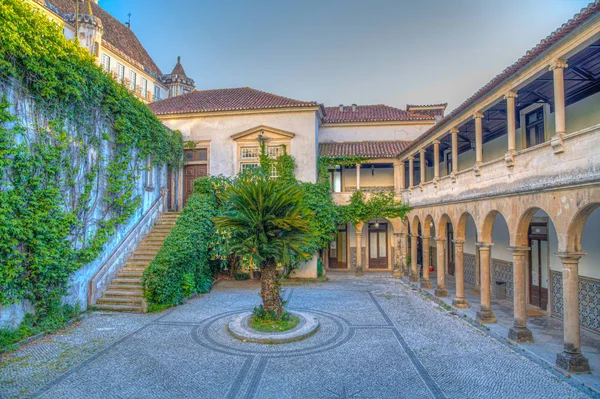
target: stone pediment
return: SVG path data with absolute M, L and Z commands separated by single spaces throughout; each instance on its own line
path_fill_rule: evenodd
M 231 138 L 236 141 L 240 140 L 247 141 L 256 141 L 261 137 L 265 140 L 288 140 L 294 137 L 296 135 L 294 133 L 263 125 L 261 125 L 232 135 Z

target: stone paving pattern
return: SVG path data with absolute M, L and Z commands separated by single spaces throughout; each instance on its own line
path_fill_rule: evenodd
M 418 294 L 397 280 L 379 277 L 337 278 L 327 282 L 284 287 L 289 309 L 313 312 L 322 324 L 317 334 L 303 341 L 282 345 L 269 345 L 240 342 L 227 334 L 225 327 L 236 313 L 249 310 L 258 303 L 257 288 L 240 286 L 230 283 L 217 285 L 211 293 L 194 299 L 183 305 L 158 315 L 94 313 L 66 331 L 34 342 L 3 358 L 0 368 L 0 397 L 83 398 L 415 398 L 587 398 L 586 393 L 553 372 L 536 364 Z

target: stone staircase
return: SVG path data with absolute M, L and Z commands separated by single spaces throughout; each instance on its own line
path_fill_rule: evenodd
M 136 312 L 145 312 L 145 308 L 143 299 L 141 281 L 144 271 L 150 264 L 162 246 L 165 239 L 169 234 L 181 212 L 168 212 L 161 215 L 159 221 L 145 238 L 111 282 L 108 288 L 98 300 L 95 306 L 98 310 L 109 311 Z

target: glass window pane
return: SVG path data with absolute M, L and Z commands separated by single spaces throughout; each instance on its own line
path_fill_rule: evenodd
M 377 240 L 377 232 L 370 232 L 369 239 L 369 243 L 370 249 L 369 254 L 370 252 L 370 258 L 376 259 L 378 255 Z
M 346 234 L 348 234 L 344 231 L 340 232 L 339 231 L 340 249 L 339 255 L 338 257 L 341 262 L 345 263 L 346 261 L 346 255 L 347 249 L 346 244 L 347 240 L 346 239 Z
M 206 160 L 207 158 L 207 151 L 206 149 L 202 149 L 197 151 L 198 155 L 198 159 L 201 160 Z
M 541 288 L 548 288 L 548 241 L 540 241 L 541 251 Z
M 531 274 L 531 281 L 532 285 L 539 285 L 539 261 L 538 254 L 539 240 L 533 240 L 531 247 L 531 262 L 532 260 L 531 269 L 532 273 Z
M 387 249 L 386 236 L 386 232 L 380 230 L 379 235 L 379 256 L 380 258 L 384 258 L 386 257 Z
M 342 190 L 342 178 L 341 169 L 339 170 L 336 169 L 333 173 L 333 191 L 336 192 L 341 192 Z

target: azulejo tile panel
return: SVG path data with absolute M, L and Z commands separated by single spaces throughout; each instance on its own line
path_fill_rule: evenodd
M 496 287 L 496 282 L 502 282 L 506 283 L 506 299 L 513 301 L 514 292 L 513 275 L 513 263 L 504 260 L 492 259 L 492 289 L 495 293 Z
M 585 327 L 596 331 L 600 331 L 600 280 L 580 276 L 578 284 L 580 324 Z M 563 314 L 563 295 L 562 272 L 556 271 L 551 271 L 552 296 L 553 298 L 552 311 L 552 315 L 558 318 L 562 318 Z
M 464 253 L 463 256 L 464 270 L 464 274 L 465 284 L 475 287 L 477 285 L 476 272 L 476 259 L 475 255 L 471 254 Z

